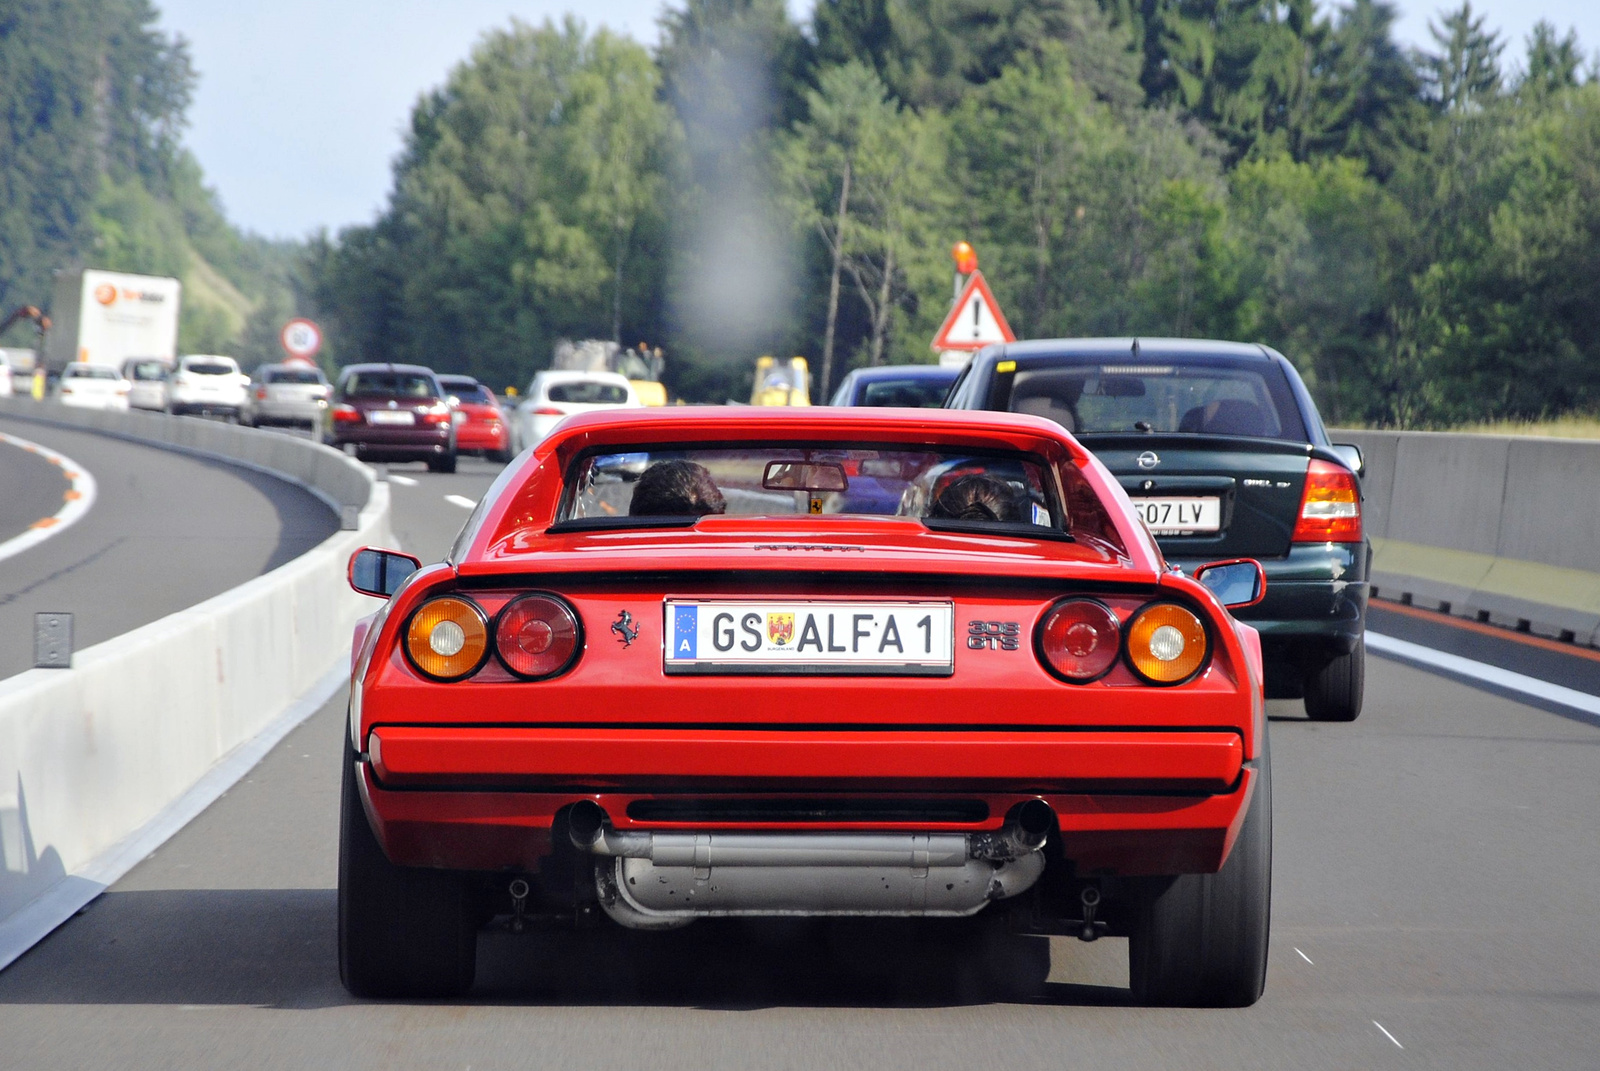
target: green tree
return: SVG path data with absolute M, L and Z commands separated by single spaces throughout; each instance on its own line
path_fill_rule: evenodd
M 1502 88 L 1502 76 L 1499 60 L 1504 48 L 1498 33 L 1485 29 L 1486 15 L 1474 16 L 1470 0 L 1463 0 L 1461 7 L 1445 14 L 1437 26 L 1430 20 L 1429 31 L 1439 52 L 1420 54 L 1418 61 L 1428 95 L 1447 113 L 1459 115 L 1481 108 L 1498 96 Z
M 1542 102 L 1563 90 L 1576 87 L 1579 83 L 1583 57 L 1575 30 L 1569 29 L 1564 36 L 1559 36 L 1555 26 L 1547 20 L 1540 19 L 1535 25 L 1528 39 L 1526 67 L 1517 83 L 1517 94 Z
M 641 46 L 603 30 L 591 35 L 575 20 L 533 27 L 519 22 L 486 35 L 443 86 L 418 102 L 389 206 L 374 226 L 346 229 L 333 244 L 322 240 L 312 250 L 315 298 L 341 332 L 348 357 L 415 360 L 444 369 L 470 371 L 495 383 L 517 383 L 545 364 L 558 336 L 642 338 L 659 332 L 660 247 L 664 244 L 665 214 L 662 192 L 678 135 L 670 109 L 660 101 L 657 71 Z

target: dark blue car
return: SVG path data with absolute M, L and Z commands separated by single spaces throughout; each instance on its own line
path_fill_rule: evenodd
M 829 404 L 836 406 L 857 406 L 915 408 L 941 408 L 948 390 L 961 369 L 929 365 L 904 365 L 862 368 L 850 372 L 840 384 Z

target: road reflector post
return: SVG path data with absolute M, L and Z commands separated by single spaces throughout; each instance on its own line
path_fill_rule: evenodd
M 39 612 L 34 615 L 34 667 L 39 668 L 70 668 L 73 651 L 73 613 Z

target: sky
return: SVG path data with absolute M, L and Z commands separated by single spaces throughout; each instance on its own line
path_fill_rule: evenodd
M 605 26 L 654 45 L 662 0 L 275 0 L 266 4 L 219 3 L 215 0 L 156 0 L 164 30 L 186 37 L 199 78 L 186 139 L 232 221 L 248 230 L 271 237 L 294 238 L 372 220 L 383 207 L 410 110 L 422 93 L 442 83 L 485 31 L 507 25 L 514 16 L 532 24 L 577 10 L 591 27 Z M 1577 29 L 1582 47 L 1592 55 L 1600 44 L 1600 3 L 1595 0 L 1478 0 L 1473 4 L 1510 43 L 1504 59 L 1520 61 L 1525 37 L 1539 18 Z M 1399 0 L 1401 43 L 1428 46 L 1427 20 L 1452 0 Z M 788 0 L 796 18 L 808 13 L 811 0 Z

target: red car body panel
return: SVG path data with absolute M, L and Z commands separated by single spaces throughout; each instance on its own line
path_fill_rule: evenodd
M 503 413 L 498 405 L 464 401 L 454 407 L 466 418 L 456 426 L 457 449 L 463 451 L 505 451 L 509 445 L 509 429 Z
M 637 818 L 642 801 L 839 800 L 942 800 L 972 807 L 963 820 L 845 820 L 826 829 L 994 830 L 1016 803 L 1043 798 L 1057 814 L 1061 852 L 1082 873 L 1135 875 L 1217 871 L 1225 860 L 1250 798 L 1265 730 L 1259 641 L 1194 580 L 1169 570 L 1114 478 L 1056 424 L 1011 413 L 820 409 L 751 413 L 745 409 L 619 410 L 574 417 L 503 472 L 466 525 L 448 562 L 416 572 L 357 639 L 350 729 L 366 811 L 386 852 L 398 863 L 472 870 L 535 869 L 554 849 L 551 830 L 561 810 L 582 799 L 598 802 L 619 828 L 817 830 L 803 821 Z M 546 532 L 557 518 L 564 472 L 587 449 L 788 439 L 1024 451 L 1059 470 L 1075 520 L 1073 541 L 934 532 L 917 520 L 886 517 L 705 517 L 691 528 Z M 943 677 L 668 676 L 663 667 L 666 598 L 946 599 L 955 605 L 954 673 Z M 399 650 L 402 626 L 420 603 L 446 590 L 473 598 L 489 616 L 517 594 L 545 590 L 568 600 L 584 627 L 581 653 L 569 670 L 549 680 L 520 681 L 491 658 L 467 680 L 442 684 L 419 676 Z M 1204 620 L 1211 643 L 1209 662 L 1192 680 L 1169 688 L 1145 684 L 1122 662 L 1092 684 L 1068 684 L 1043 668 L 1031 639 L 1049 607 L 1062 596 L 1088 592 L 1124 620 L 1155 597 L 1184 603 Z M 1025 641 L 1016 651 L 960 644 L 973 621 L 1016 622 Z M 610 627 L 625 610 L 638 632 L 626 641 Z

